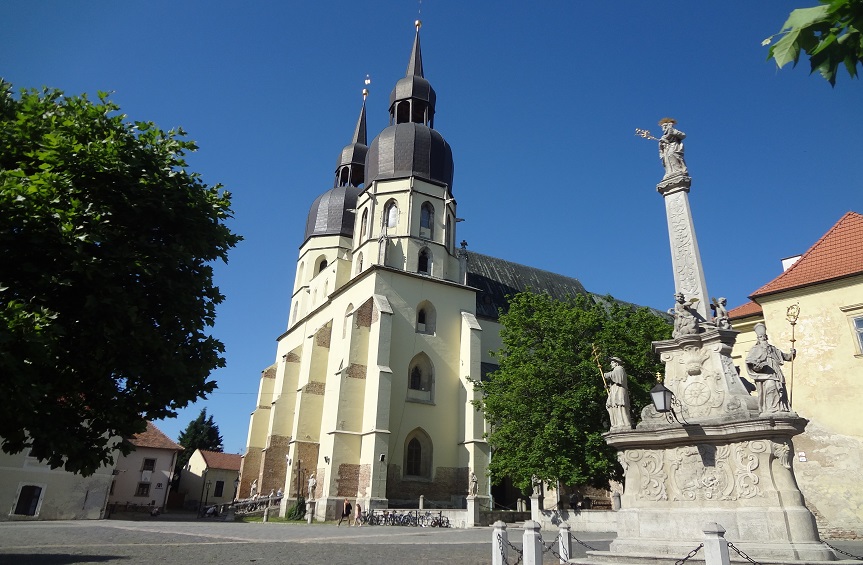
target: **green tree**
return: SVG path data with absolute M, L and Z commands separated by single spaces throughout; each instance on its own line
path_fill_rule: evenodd
M 607 486 L 609 479 L 621 476 L 614 449 L 608 446 L 602 437 L 609 424 L 605 407 L 606 393 L 593 352 L 595 346 L 606 371 L 611 370 L 606 358 L 613 355 L 621 358 L 628 373 L 634 422 L 641 409 L 649 400 L 649 392 L 662 366 L 651 348 L 651 341 L 670 338 L 671 327 L 667 320 L 646 309 L 616 302 L 610 296 L 600 300 L 582 295 L 560 302 L 545 294 L 523 292 L 511 297 L 508 312 L 500 314 L 502 349 L 496 353 L 500 367 L 476 386 L 483 396 L 476 404 L 491 425 L 488 439 L 493 452 L 490 465 L 491 479 L 498 481 L 507 476 L 522 490 L 529 489 L 533 475 L 542 481 Z
M 795 67 L 802 51 L 809 55 L 811 72 L 817 71 L 834 87 L 839 66 L 843 65 L 851 77 L 857 77 L 857 67 L 863 60 L 863 0 L 819 0 L 822 5 L 793 10 L 779 32 L 763 41 L 763 45 L 769 45 L 776 36 L 782 37 L 770 47 L 768 59 L 773 58 L 780 68 L 791 62 Z
M 206 408 L 203 408 L 198 417 L 190 422 L 186 428 L 178 437 L 178 444 L 185 449 L 177 457 L 175 476 L 179 477 L 179 471 L 183 469 L 196 449 L 218 452 L 223 452 L 223 441 L 217 425 L 214 421 L 212 415 L 207 416 Z
M 150 122 L 130 122 L 102 91 L 95 102 L 83 96 L 66 97 L 59 90 L 23 91 L 16 97 L 10 84 L 0 80 L 0 376 L 0 393 L 7 406 L 0 414 L 0 435 L 3 452 L 16 453 L 30 446 L 32 455 L 52 466 L 87 475 L 111 460 L 115 449 L 128 454 L 132 445 L 123 439 L 145 430 L 147 421 L 176 415 L 176 410 L 214 390 L 216 383 L 207 379 L 213 369 L 224 365 L 224 345 L 205 331 L 215 322 L 215 308 L 224 298 L 213 282 L 212 261 L 227 260 L 227 252 L 241 239 L 224 224 L 231 217 L 230 196 L 220 185 L 206 186 L 197 173 L 188 171 L 184 155 L 197 149 L 182 130 L 163 131 Z

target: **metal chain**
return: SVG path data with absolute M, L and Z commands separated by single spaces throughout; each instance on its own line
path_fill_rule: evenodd
M 854 555 L 845 551 L 841 550 L 825 541 L 822 542 L 834 551 L 853 558 L 853 559 L 863 561 L 863 557 Z
M 505 564 L 509 565 L 507 557 L 507 552 L 504 546 L 504 539 L 502 535 L 497 535 L 498 543 L 502 558 Z M 507 539 L 506 543 L 509 547 L 515 551 L 518 557 L 513 565 L 518 565 L 521 561 L 523 557 L 523 551 L 515 546 Z
M 681 565 L 691 558 L 697 554 L 700 549 L 704 547 L 704 543 L 700 543 L 696 548 L 689 552 L 689 554 L 683 558 L 675 562 L 675 565 Z
M 590 546 L 577 538 L 578 537 L 572 536 L 570 537 L 577 542 L 577 543 L 590 550 L 595 551 L 600 551 L 595 548 Z
M 755 561 L 744 552 L 735 546 L 732 542 L 728 541 L 727 546 L 732 549 L 739 555 L 751 563 L 758 565 L 761 565 Z
M 540 543 L 543 548 L 543 553 L 551 552 L 553 556 L 557 557 L 558 561 L 568 561 L 568 556 L 565 558 L 561 556 L 558 552 L 553 549 L 555 545 L 557 545 L 560 538 L 560 534 L 551 542 L 547 544 L 544 541 L 542 537 L 541 532 L 538 533 Z M 563 553 L 566 553 L 565 549 Z

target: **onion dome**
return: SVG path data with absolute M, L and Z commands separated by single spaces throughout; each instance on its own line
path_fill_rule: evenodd
M 317 197 L 310 209 L 307 219 L 304 241 L 313 236 L 330 235 L 341 235 L 352 237 L 354 226 L 354 212 L 358 196 L 361 191 L 358 187 L 348 185 L 334 187 Z
M 307 218 L 304 241 L 313 236 L 328 235 L 341 235 L 352 237 L 355 222 L 354 215 L 358 196 L 361 191 L 359 187 L 364 179 L 365 160 L 368 149 L 366 142 L 366 119 L 365 98 L 367 91 L 363 90 L 364 101 L 351 143 L 344 147 L 340 154 L 335 172 L 334 187 L 317 197 L 311 207 Z
M 374 139 L 369 147 L 366 162 L 366 187 L 373 181 L 414 176 L 434 183 L 443 184 L 451 188 L 453 179 L 453 162 L 451 149 L 440 133 L 433 129 L 436 97 L 434 90 L 424 76 L 420 44 L 419 30 L 421 23 L 416 21 L 417 31 L 406 74 L 396 85 L 390 96 L 390 126 L 385 129 Z

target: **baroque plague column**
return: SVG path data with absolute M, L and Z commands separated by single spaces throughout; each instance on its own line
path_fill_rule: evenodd
M 688 200 L 691 181 L 683 157 L 683 133 L 675 128 L 675 121 L 667 118 L 660 122 L 664 134 L 658 139 L 639 129 L 640 136 L 657 140 L 666 174 L 657 187 L 666 204 L 677 302 L 674 309 L 675 325 L 672 339 L 652 344 L 665 365 L 664 384 L 673 394 L 673 412 L 659 414 L 653 405 L 646 406 L 635 429 L 617 428 L 605 434 L 606 441 L 617 450 L 625 475 L 617 537 L 607 552 L 588 552 L 589 558 L 578 563 L 615 563 L 674 562 L 704 540 L 704 527 L 709 523 L 719 523 L 726 531 L 725 537 L 755 560 L 772 563 L 816 563 L 836 560 L 832 552 L 819 541 L 814 517 L 806 507 L 792 469 L 792 437 L 804 431 L 807 421 L 788 409 L 761 412 L 756 398 L 748 394 L 729 356 L 738 333 L 709 315 L 705 280 Z

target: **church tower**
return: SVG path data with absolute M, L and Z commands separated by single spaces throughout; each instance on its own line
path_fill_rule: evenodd
M 482 328 L 476 318 L 476 289 L 467 286 L 465 267 L 460 268 L 455 248 L 456 203 L 452 193 L 453 161 L 450 146 L 434 128 L 436 93 L 424 75 L 418 23 L 406 75 L 397 82 L 389 100 L 390 123 L 367 148 L 365 99 L 351 143 L 342 150 L 335 171 L 334 186 L 313 201 L 300 250 L 287 331 L 279 337 L 276 363 L 263 372 L 242 470 L 241 497 L 247 494 L 254 479 L 259 493 L 281 488 L 285 494 L 282 513 L 299 495 L 313 501 L 317 519 L 337 517 L 345 497 L 368 509 L 416 504 L 420 497 L 440 507 L 461 507 L 467 494 L 471 471 L 481 478 L 480 493 L 487 492 L 488 445 L 483 438 L 484 420 L 471 404 L 476 397 L 473 383 L 481 374 Z
M 437 130 L 433 129 L 435 111 L 436 93 L 424 75 L 419 32 L 421 23 L 417 21 L 415 39 L 405 76 L 397 82 L 390 96 L 390 124 L 371 142 L 366 159 L 366 185 L 357 202 L 358 229 L 355 235 L 355 267 L 371 263 L 456 282 L 458 276 L 458 264 L 454 247 L 456 212 L 456 203 L 452 193 L 453 163 L 451 148 Z

